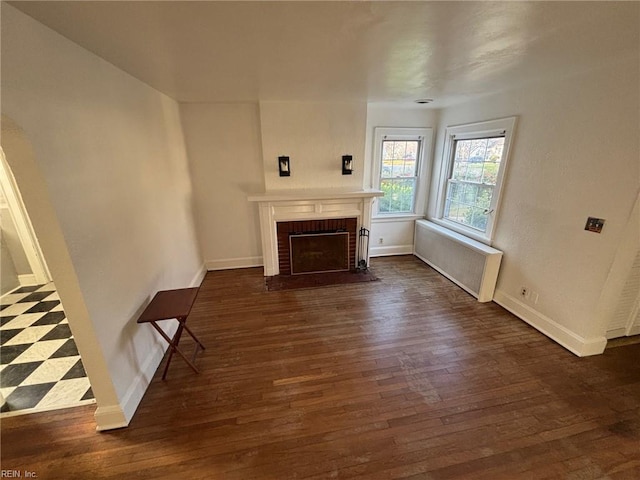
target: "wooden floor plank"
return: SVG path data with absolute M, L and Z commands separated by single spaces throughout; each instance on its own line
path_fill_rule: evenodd
M 278 479 L 556 479 L 640 479 L 640 343 L 618 346 L 596 357 L 578 358 L 496 305 L 480 303 L 412 256 L 374 259 L 372 265 L 381 281 L 301 290 L 266 292 L 261 268 L 208 272 L 187 324 L 207 347 L 198 357 L 199 376 L 181 361 L 173 361 L 165 382 L 156 374 L 128 429 L 96 434 L 92 406 L 3 419 L 1 423 L 2 469 L 36 472 L 39 479 Z

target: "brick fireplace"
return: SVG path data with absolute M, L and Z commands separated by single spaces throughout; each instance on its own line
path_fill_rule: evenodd
M 320 271 L 353 270 L 357 266 L 358 256 L 358 233 L 361 227 L 370 229 L 372 201 L 383 194 L 380 190 L 345 190 L 325 189 L 316 191 L 309 190 L 299 191 L 295 190 L 272 192 L 249 197 L 249 201 L 257 202 L 259 207 L 264 269 L 264 276 L 271 276 L 282 274 L 310 273 L 305 269 L 320 266 Z M 344 239 L 344 233 L 348 233 L 346 266 L 339 263 L 341 238 L 323 239 L 304 238 L 300 245 L 303 255 L 307 257 L 307 266 L 291 271 L 291 239 L 316 235 L 322 236 L 339 235 Z M 323 254 L 332 260 L 326 266 L 316 262 Z
M 299 221 L 289 221 L 277 222 L 278 264 L 280 273 L 285 275 L 309 273 L 353 270 L 357 264 L 357 218 L 342 218 L 338 219 L 326 219 Z

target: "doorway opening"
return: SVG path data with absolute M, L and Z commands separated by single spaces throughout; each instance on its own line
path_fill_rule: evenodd
M 0 272 L 0 417 L 59 409 L 96 402 L 71 331 L 66 314 L 36 237 L 16 182 L 2 150 L 0 149 L 0 238 L 2 268 Z

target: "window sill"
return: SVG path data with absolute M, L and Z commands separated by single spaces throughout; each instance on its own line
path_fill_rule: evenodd
M 372 217 L 372 223 L 392 223 L 404 221 L 412 221 L 424 218 L 424 216 L 417 214 L 390 214 L 386 215 L 382 214 L 377 215 Z
M 464 236 L 470 238 L 486 245 L 491 246 L 492 244 L 492 239 L 478 232 L 462 227 L 455 223 L 439 218 L 428 218 L 428 220 L 440 226 Z

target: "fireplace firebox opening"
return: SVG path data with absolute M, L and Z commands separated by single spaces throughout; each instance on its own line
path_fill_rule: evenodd
M 319 233 L 293 234 L 289 236 L 290 246 L 290 254 L 291 274 L 296 275 L 310 273 L 347 271 L 350 269 L 349 254 L 349 232 L 326 232 Z
M 355 271 L 358 262 L 357 253 L 357 218 L 340 218 L 303 221 L 293 221 L 277 222 L 278 257 L 279 271 L 281 275 L 294 275 L 325 272 Z

